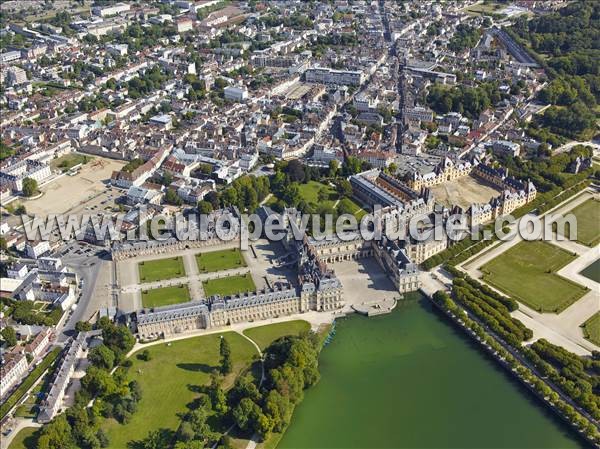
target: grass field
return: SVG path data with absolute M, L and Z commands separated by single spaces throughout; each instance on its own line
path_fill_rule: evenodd
M 36 449 L 36 445 L 37 439 L 34 435 L 38 430 L 38 428 L 32 427 L 27 427 L 20 430 L 18 434 L 13 439 L 7 449 Z
M 596 345 L 600 347 L 600 312 L 597 312 L 582 325 L 583 329 L 585 338 L 589 340 Z
M 67 171 L 76 165 L 81 164 L 85 164 L 92 161 L 93 157 L 87 155 L 77 154 L 68 154 L 55 159 L 51 163 L 51 167 L 60 169 L 63 173 Z
M 328 185 L 315 181 L 311 181 L 305 184 L 299 184 L 299 192 L 302 197 L 307 203 L 322 204 L 328 204 L 332 206 L 338 198 L 338 194 L 334 188 Z M 327 198 L 323 201 L 319 201 L 319 192 L 322 188 L 327 194 Z
M 220 271 L 229 269 L 246 267 L 247 265 L 239 247 L 225 250 L 202 253 L 196 255 L 196 261 L 198 269 L 201 273 L 206 273 Z
M 251 276 L 249 272 L 248 274 L 242 275 L 229 276 L 222 278 L 206 280 L 202 284 L 206 298 L 214 295 L 229 296 L 248 291 L 255 292 L 256 288 Z
M 593 247 L 600 243 L 600 200 L 590 199 L 568 212 L 574 214 L 577 220 L 577 241 L 589 247 Z
M 140 282 L 152 282 L 160 280 L 163 280 L 185 276 L 185 271 L 182 257 L 170 258 L 160 259 L 142 262 L 138 263 Z
M 187 302 L 191 300 L 188 285 L 183 283 L 183 285 L 166 287 L 147 290 L 142 291 L 142 299 L 143 307 L 147 308 L 158 307 L 173 304 Z
M 517 300 L 540 312 L 553 312 L 558 313 L 580 298 L 587 292 L 586 288 L 554 273 L 577 257 L 554 245 L 540 241 L 522 241 L 502 254 L 481 267 L 486 282 L 503 291 Z
M 129 424 L 122 425 L 112 419 L 105 422 L 102 426 L 108 435 L 110 442 L 109 447 L 115 449 L 125 449 L 131 446 L 127 443 L 145 438 L 150 431 L 159 429 L 176 430 L 180 421 L 177 414 L 184 412 L 197 395 L 198 389 L 210 382 L 210 373 L 218 367 L 220 358 L 219 353 L 220 334 L 216 334 L 175 341 L 169 344 L 160 344 L 147 347 L 152 359 L 146 362 L 137 359 L 135 355 L 129 358 L 133 364 L 128 371 L 129 380 L 138 380 L 142 390 L 142 398 Z M 255 348 L 247 339 L 237 333 L 227 332 L 222 334 L 230 342 L 233 364 L 233 371 L 225 380 L 224 388 L 231 385 L 238 374 L 250 366 L 254 358 L 258 356 Z
M 263 350 L 267 348 L 272 342 L 284 336 L 291 335 L 298 335 L 301 333 L 310 329 L 310 325 L 308 322 L 301 320 L 295 320 L 286 322 L 256 327 L 245 330 L 243 333 L 256 342 L 259 347 Z

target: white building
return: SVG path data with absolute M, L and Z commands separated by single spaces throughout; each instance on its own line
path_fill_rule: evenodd
M 232 86 L 228 86 L 224 88 L 224 95 L 226 100 L 237 101 L 245 101 L 248 97 L 248 92 L 245 88 L 241 87 Z
M 25 355 L 20 353 L 15 354 L 9 354 L 0 368 L 0 397 L 2 397 L 15 385 L 22 380 L 27 372 L 28 366 L 27 360 Z
M 27 256 L 31 258 L 36 259 L 42 255 L 50 251 L 50 245 L 48 241 L 39 240 L 41 241 L 36 241 L 32 242 L 30 241 L 26 242 L 25 249 Z
M 365 74 L 361 71 L 337 70 L 320 67 L 314 67 L 306 70 L 305 75 L 306 82 L 311 83 L 331 84 L 340 85 L 352 85 L 357 86 L 362 84 L 365 80 Z
M 129 11 L 132 7 L 128 4 L 121 3 L 117 3 L 109 6 L 96 6 L 91 8 L 92 14 L 97 16 L 104 17 L 112 16 L 116 15 L 120 13 Z

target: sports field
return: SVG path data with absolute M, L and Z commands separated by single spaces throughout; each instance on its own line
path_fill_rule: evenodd
M 247 266 L 244 258 L 239 248 L 201 253 L 196 255 L 196 261 L 199 272 L 204 273 L 213 272 L 230 269 L 246 267 Z
M 221 334 L 214 334 L 150 346 L 146 348 L 150 353 L 151 357 L 149 361 L 142 361 L 133 355 L 130 359 L 133 364 L 128 370 L 128 380 L 137 380 L 141 385 L 142 396 L 137 409 L 127 424 L 123 425 L 111 419 L 104 422 L 103 427 L 110 441 L 109 447 L 115 449 L 125 449 L 129 447 L 139 447 L 131 442 L 143 440 L 150 431 L 159 429 L 176 430 L 180 421 L 178 414 L 187 411 L 189 405 L 198 395 L 199 387 L 210 384 L 210 373 L 219 367 L 220 360 L 219 349 Z M 245 338 L 237 333 L 226 332 L 222 334 L 230 343 L 233 366 L 233 372 L 225 378 L 224 388 L 230 386 L 238 374 L 249 366 L 257 353 L 253 345 Z
M 183 283 L 183 285 L 166 287 L 147 290 L 142 291 L 142 299 L 143 307 L 148 308 L 157 307 L 191 301 L 188 285 Z
M 140 282 L 151 282 L 186 276 L 182 257 L 175 257 L 173 258 L 169 258 L 140 262 L 138 265 Z
M 483 279 L 491 285 L 501 290 L 515 299 L 540 312 L 552 312 L 559 313 L 580 298 L 587 292 L 586 288 L 576 283 L 557 275 L 556 271 L 574 260 L 576 256 L 554 245 L 540 241 L 522 241 L 480 268 L 484 274 Z
M 310 330 L 310 324 L 303 320 L 293 320 L 295 321 L 290 321 L 246 329 L 243 333 L 256 342 L 261 349 L 262 350 L 266 349 L 272 342 L 284 336 L 293 335 L 298 335 L 309 330 Z
M 574 214 L 577 220 L 577 241 L 589 247 L 593 247 L 600 243 L 600 200 L 590 199 L 568 212 Z
M 597 312 L 583 324 L 583 328 L 585 337 L 586 338 L 596 345 L 600 347 L 600 312 Z
M 204 290 L 205 296 L 208 297 L 215 295 L 228 296 L 234 295 L 243 292 L 253 292 L 257 290 L 249 272 L 248 274 L 242 275 L 228 276 L 223 278 L 213 279 L 203 281 L 202 285 Z

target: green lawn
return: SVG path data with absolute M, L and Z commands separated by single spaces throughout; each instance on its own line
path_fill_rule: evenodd
M 253 340 L 263 350 L 267 348 L 272 342 L 284 336 L 293 335 L 298 335 L 303 332 L 310 330 L 310 324 L 303 320 L 295 320 L 286 322 L 256 327 L 245 330 L 243 333 Z
M 522 241 L 480 268 L 485 281 L 532 308 L 541 312 L 552 312 L 559 313 L 584 295 L 588 290 L 584 287 L 554 273 L 577 257 L 554 245 L 540 241 Z
M 577 241 L 589 247 L 593 247 L 600 243 L 600 200 L 590 199 L 568 212 L 574 214 L 577 220 Z
M 239 247 L 231 249 L 202 253 L 196 255 L 196 261 L 198 269 L 201 273 L 206 273 L 220 271 L 229 269 L 246 267 L 247 265 Z
M 85 164 L 93 160 L 92 156 L 71 153 L 55 159 L 51 163 L 52 168 L 57 168 L 64 172 L 68 171 L 70 169 L 76 165 L 81 164 Z
M 597 312 L 583 324 L 583 328 L 585 337 L 586 338 L 596 345 L 600 347 L 600 312 Z
M 163 280 L 185 276 L 185 271 L 182 257 L 170 258 L 160 259 L 142 262 L 138 263 L 140 282 L 152 282 L 160 280 Z
M 203 287 L 206 298 L 214 295 L 229 296 L 244 292 L 252 292 L 256 291 L 256 287 L 249 272 L 248 274 L 231 276 L 203 281 Z
M 37 437 L 33 435 L 38 431 L 38 428 L 32 427 L 26 427 L 21 429 L 11 442 L 8 449 L 36 449 Z
M 165 287 L 147 290 L 142 291 L 142 299 L 143 307 L 147 308 L 158 307 L 173 304 L 187 302 L 191 300 L 189 290 L 187 283 L 182 285 Z
M 218 368 L 220 358 L 219 353 L 220 334 L 215 334 L 176 341 L 169 344 L 162 343 L 145 348 L 150 352 L 151 358 L 148 362 L 138 360 L 135 356 L 129 357 L 133 364 L 128 373 L 130 380 L 138 380 L 142 390 L 142 398 L 128 425 L 122 425 L 112 419 L 104 421 L 103 428 L 107 432 L 110 442 L 109 447 L 115 449 L 127 449 L 129 441 L 137 441 L 145 438 L 151 430 L 163 429 L 176 430 L 181 419 L 176 414 L 185 412 L 187 407 L 197 396 L 198 387 L 206 385 L 210 382 L 210 372 Z M 233 373 L 226 377 L 224 388 L 231 386 L 236 376 L 251 365 L 253 358 L 258 355 L 253 345 L 245 338 L 237 333 L 227 332 L 222 333 L 230 343 L 233 363 Z
M 337 205 L 337 210 L 339 214 L 346 210 L 351 211 L 356 218 L 359 223 L 362 218 L 367 212 L 360 206 L 355 202 L 349 198 L 342 198 Z
M 311 181 L 305 184 L 299 184 L 299 190 L 300 194 L 304 200 L 308 203 L 313 203 L 318 205 L 323 204 L 327 204 L 332 206 L 339 197 L 334 187 L 315 181 Z M 319 201 L 319 196 L 318 194 L 321 189 L 324 189 L 328 196 L 324 201 Z

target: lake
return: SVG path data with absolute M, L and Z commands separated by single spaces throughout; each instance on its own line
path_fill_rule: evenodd
M 411 294 L 389 315 L 371 318 L 356 315 L 336 321 L 336 334 L 331 343 L 323 349 L 320 359 L 321 381 L 306 393 L 304 400 L 296 409 L 289 427 L 277 449 L 350 448 L 579 448 L 586 447 L 569 428 L 560 421 L 523 387 L 510 377 L 504 370 L 443 316 L 433 310 L 428 301 L 418 294 Z

